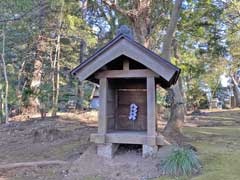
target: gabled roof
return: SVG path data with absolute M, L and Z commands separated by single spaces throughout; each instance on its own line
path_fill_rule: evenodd
M 87 79 L 98 70 L 106 64 L 112 61 L 118 57 L 122 55 L 126 56 L 144 65 L 151 70 L 159 75 L 161 80 L 164 81 L 165 87 L 169 87 L 174 84 L 175 84 L 178 78 L 180 73 L 180 69 L 150 50 L 146 48 L 140 44 L 126 36 L 122 34 L 120 34 L 110 41 L 103 47 L 97 51 L 90 57 L 78 66 L 71 71 L 71 74 L 78 76 L 81 81 Z

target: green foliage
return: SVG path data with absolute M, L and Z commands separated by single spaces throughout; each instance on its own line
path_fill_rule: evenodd
M 36 95 L 39 99 L 41 102 L 47 102 L 45 101 L 49 100 L 49 96 L 52 92 L 52 84 L 48 83 L 45 83 L 40 85 L 38 93 Z
M 158 104 L 164 107 L 170 107 L 171 103 L 170 97 L 168 96 L 168 92 L 164 90 L 161 88 L 157 88 L 156 95 L 157 100 L 157 104 Z
M 165 173 L 174 176 L 189 176 L 199 171 L 201 167 L 201 166 L 200 162 L 195 152 L 192 150 L 188 148 L 182 147 L 176 147 L 166 159 L 164 160 L 163 165 L 163 169 Z
M 240 67 L 239 62 L 239 48 L 238 43 L 240 38 L 239 31 L 239 19 L 238 12 L 240 5 L 239 1 L 231 1 L 224 3 L 220 1 L 211 1 L 209 0 L 197 1 L 184 1 L 177 28 L 174 38 L 178 44 L 177 51 L 178 57 L 173 57 L 171 61 L 182 69 L 181 74 L 183 89 L 185 91 L 186 99 L 189 105 L 205 106 L 207 104 L 206 93 L 203 89 L 209 88 L 211 92 L 214 95 L 219 86 L 220 75 L 224 73 L 228 74 L 230 70 L 235 71 Z M 60 96 L 59 100 L 66 102 L 73 97 L 74 91 L 69 96 L 69 89 L 75 90 L 77 80 L 68 77 L 69 70 L 79 64 L 80 55 L 85 59 L 91 55 L 97 48 L 101 46 L 114 36 L 115 32 L 119 25 L 124 24 L 131 26 L 130 20 L 117 11 L 113 10 L 100 1 L 92 0 L 88 0 L 86 12 L 84 15 L 80 1 L 64 0 L 44 0 L 47 5 L 44 11 L 44 26 L 42 30 L 46 39 L 46 50 L 43 56 L 42 83 L 47 85 L 41 85 L 40 90 L 40 94 L 44 96 L 41 101 L 48 102 L 52 95 L 52 61 L 56 45 L 56 37 L 59 32 L 61 34 L 60 47 Z M 21 104 L 16 97 L 22 97 L 22 102 L 26 105 L 28 96 L 35 96 L 31 91 L 29 86 L 32 78 L 33 66 L 36 56 L 36 46 L 40 32 L 39 23 L 39 1 L 35 0 L 9 0 L 7 1 L 0 1 L 0 21 L 14 18 L 25 15 L 18 20 L 0 23 L 0 31 L 5 25 L 6 37 L 6 61 L 9 79 L 9 104 L 12 106 Z M 162 42 L 173 6 L 173 1 L 152 1 L 150 9 L 151 14 L 149 18 L 154 28 L 149 27 L 150 32 L 151 49 L 160 55 Z M 138 6 L 137 1 L 118 0 L 117 3 L 124 11 L 130 11 Z M 165 92 L 157 92 L 157 103 L 169 108 L 168 97 Z M 84 89 L 84 103 L 87 107 L 91 91 L 93 86 L 87 84 Z M 80 43 L 83 41 L 87 44 L 84 53 L 80 52 Z M 63 17 L 61 27 L 59 21 L 61 14 L 61 8 L 63 4 Z M 225 58 L 231 56 L 231 61 L 226 61 Z M 225 55 L 227 49 L 229 54 Z M 0 42 L 0 49 L 3 47 Z M 231 66 L 226 68 L 227 64 Z M 16 96 L 19 92 L 20 96 Z
M 64 3 L 63 10 L 63 19 L 60 31 L 61 35 L 60 47 L 60 96 L 66 97 L 65 94 L 68 94 L 70 81 L 77 81 L 73 79 L 68 79 L 69 74 L 69 70 L 73 68 L 79 64 L 79 55 L 80 57 L 79 47 L 80 41 L 83 40 L 86 44 L 84 55 L 84 60 L 89 54 L 89 50 L 95 47 L 98 39 L 91 27 L 87 24 L 86 19 L 82 18 L 81 9 L 78 1 L 58 0 L 46 0 L 46 8 L 44 11 L 44 26 L 43 28 L 45 40 L 45 50 L 42 57 L 43 61 L 41 84 L 38 90 L 35 93 L 30 87 L 33 70 L 33 66 L 36 56 L 36 44 L 38 43 L 39 29 L 39 1 L 31 0 L 12 0 L 8 1 L 0 1 L 0 20 L 8 20 L 21 15 L 25 15 L 18 20 L 12 22 L 0 23 L 0 42 L 2 41 L 1 32 L 3 25 L 6 26 L 6 48 L 6 53 L 5 57 L 7 66 L 7 71 L 9 79 L 9 106 L 27 106 L 29 103 L 29 97 L 38 97 L 39 101 L 50 106 L 53 93 L 52 90 L 52 61 L 54 58 L 56 45 L 56 41 L 55 39 L 58 32 L 60 12 L 62 4 Z M 73 83 L 71 89 L 75 90 L 74 85 L 77 83 Z M 2 43 L 0 43 L 0 49 L 2 49 Z M 0 76 L 2 76 L 2 72 L 0 68 Z M 68 97 L 67 101 L 72 97 Z

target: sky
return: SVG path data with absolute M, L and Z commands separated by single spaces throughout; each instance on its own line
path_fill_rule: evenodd
M 223 74 L 220 76 L 221 84 L 224 88 L 225 87 L 229 86 L 229 82 L 230 78 L 227 76 L 225 75 L 227 74 Z

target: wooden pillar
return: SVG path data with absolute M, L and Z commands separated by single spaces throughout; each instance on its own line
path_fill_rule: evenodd
M 99 114 L 98 121 L 98 133 L 105 136 L 105 135 L 107 131 L 107 96 L 108 82 L 106 78 L 101 78 L 100 81 L 100 94 L 99 92 L 100 98 Z
M 147 144 L 150 145 L 155 145 L 156 143 L 156 112 L 155 107 L 156 109 L 155 88 L 155 78 L 153 77 L 147 77 L 147 134 L 148 138 L 147 139 Z
M 129 70 L 129 60 L 124 60 L 123 63 L 123 70 Z

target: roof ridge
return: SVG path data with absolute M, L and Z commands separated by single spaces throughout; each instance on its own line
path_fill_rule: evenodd
M 169 66 L 169 67 L 174 69 L 176 75 L 172 77 L 169 81 L 173 82 L 173 84 L 175 84 L 181 71 L 180 68 L 179 68 L 174 65 L 169 61 L 163 58 L 159 55 L 151 50 L 143 46 L 143 45 L 131 38 L 122 33 L 121 33 L 107 43 L 96 51 L 93 55 L 89 57 L 79 65 L 73 69 L 70 73 L 74 75 L 81 69 L 83 68 L 95 58 L 106 51 L 106 50 L 110 48 L 120 40 L 123 38 L 128 42 L 133 45 L 140 50 L 146 53 L 151 56 L 155 59 Z

